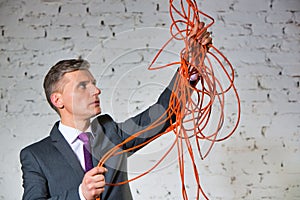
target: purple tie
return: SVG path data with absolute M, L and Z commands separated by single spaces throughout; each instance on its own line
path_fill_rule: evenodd
M 90 144 L 90 133 L 82 132 L 84 133 L 82 133 L 77 137 L 84 143 L 83 148 L 85 163 L 85 170 L 86 172 L 93 168 L 92 158 Z

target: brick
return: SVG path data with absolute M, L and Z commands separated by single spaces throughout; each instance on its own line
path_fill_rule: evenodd
M 29 25 L 26 25 L 22 23 L 17 23 L 16 26 L 11 27 L 7 27 L 6 34 L 7 37 L 14 38 L 35 38 L 44 37 L 44 29 L 38 29 Z
M 267 23 L 278 24 L 282 24 L 289 23 L 292 19 L 292 12 L 276 11 L 272 12 L 270 12 L 266 17 L 266 19 L 265 19 Z
M 271 52 L 267 54 L 267 57 L 271 60 L 269 61 L 275 64 L 275 65 L 282 66 L 284 68 L 289 67 L 289 65 L 298 65 L 300 60 L 300 59 L 297 52 L 282 53 L 280 54 Z M 286 60 L 286 62 L 285 63 L 282 59 L 283 56 Z
M 234 7 L 236 10 L 244 12 L 252 12 L 253 10 L 258 11 L 264 10 L 268 10 L 270 6 L 270 2 L 267 0 L 259 1 L 261 0 L 256 0 L 249 2 L 251 1 L 243 0 L 239 0 Z M 247 16 L 247 13 L 246 14 Z
M 275 1 L 273 4 L 273 9 L 279 11 L 295 11 L 299 10 L 300 2 L 296 0 L 278 0 L 280 1 Z
M 90 11 L 92 15 L 99 16 L 100 14 L 100 16 L 105 13 L 116 13 L 120 12 L 124 13 L 125 11 L 125 7 L 124 2 L 116 1 L 104 1 L 100 3 L 96 1 L 93 1 L 88 4 L 88 6 Z

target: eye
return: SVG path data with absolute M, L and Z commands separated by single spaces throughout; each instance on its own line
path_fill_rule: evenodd
M 96 81 L 94 80 L 92 80 L 91 83 L 92 85 L 96 85 Z
M 86 89 L 87 84 L 84 82 L 80 82 L 79 84 L 79 88 Z

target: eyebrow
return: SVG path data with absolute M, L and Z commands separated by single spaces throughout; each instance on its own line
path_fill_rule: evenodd
M 91 82 L 92 84 L 96 84 L 96 80 L 94 79 L 90 80 L 87 80 L 79 81 L 78 84 L 79 85 L 83 83 L 85 83 L 86 84 Z

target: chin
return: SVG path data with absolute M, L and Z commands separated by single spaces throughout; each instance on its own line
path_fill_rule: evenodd
M 96 107 L 98 108 L 94 108 L 93 110 L 90 110 L 89 115 L 90 113 L 90 118 L 92 118 L 100 114 L 101 114 L 101 108 L 100 107 Z
M 101 108 L 99 108 L 95 110 L 95 112 L 94 116 L 101 114 Z

